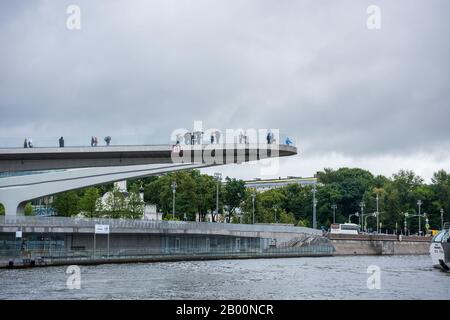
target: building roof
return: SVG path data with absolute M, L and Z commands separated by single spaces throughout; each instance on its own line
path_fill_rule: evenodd
M 317 178 L 313 177 L 307 177 L 303 178 L 299 177 L 287 177 L 289 178 L 267 179 L 261 179 L 245 181 L 245 186 L 251 188 L 268 188 L 279 187 L 284 186 L 290 184 L 297 184 L 304 185 L 317 184 Z

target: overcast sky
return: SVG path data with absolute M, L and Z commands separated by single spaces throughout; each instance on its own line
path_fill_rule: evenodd
M 45 1 L 0 1 L 0 142 L 20 145 L 25 137 L 33 137 L 35 144 L 65 135 L 67 144 L 78 139 L 89 141 L 91 135 L 119 137 L 149 137 L 149 142 L 159 143 L 167 141 L 175 128 L 192 128 L 194 120 L 202 120 L 205 128 L 276 128 L 296 138 L 300 155 L 281 161 L 279 176 L 293 175 L 310 176 L 325 167 L 358 166 L 380 174 L 390 175 L 400 169 L 412 169 L 428 180 L 433 172 L 442 168 L 450 171 L 450 67 L 450 2 L 446 0 L 332 1 L 219 0 Z M 215 168 L 206 172 L 221 171 L 225 174 L 241 178 L 252 178 L 260 175 L 256 164 Z M 366 25 L 368 5 L 377 4 L 381 10 L 381 30 L 369 30 Z M 67 29 L 67 5 L 76 4 L 81 10 L 81 30 Z

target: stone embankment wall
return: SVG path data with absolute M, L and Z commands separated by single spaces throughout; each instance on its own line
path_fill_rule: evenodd
M 414 237 L 416 236 L 401 237 L 394 235 L 355 235 L 329 234 L 329 238 L 335 249 L 334 255 L 417 255 L 428 254 L 431 238 L 427 237 Z

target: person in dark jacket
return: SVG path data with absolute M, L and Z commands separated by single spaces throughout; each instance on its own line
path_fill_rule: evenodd
M 59 146 L 60 148 L 64 147 L 64 139 L 62 135 L 59 139 Z
M 24 148 L 28 148 L 28 142 L 26 138 L 25 137 L 24 144 Z

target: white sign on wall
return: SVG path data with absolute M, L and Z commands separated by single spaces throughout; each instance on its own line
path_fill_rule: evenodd
M 105 225 L 95 224 L 95 234 L 109 234 L 110 232 L 110 228 L 109 228 L 110 226 L 109 225 Z
M 16 231 L 16 238 L 22 238 L 22 231 Z

